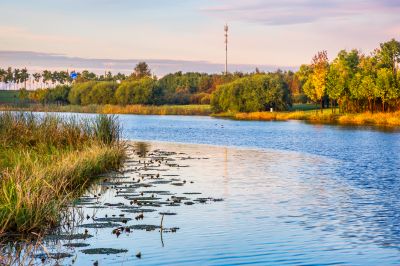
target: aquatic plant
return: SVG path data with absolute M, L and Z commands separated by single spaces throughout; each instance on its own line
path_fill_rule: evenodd
M 86 187 L 92 177 L 112 169 L 118 169 L 124 157 L 124 147 L 120 140 L 120 127 L 115 117 L 102 115 L 94 119 L 65 118 L 47 115 L 41 116 L 23 113 L 6 113 L 0 113 L 0 233 L 15 232 L 21 233 L 40 232 L 56 225 L 59 221 L 60 213 L 68 203 Z

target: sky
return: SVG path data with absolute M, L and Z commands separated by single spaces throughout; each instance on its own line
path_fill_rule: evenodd
M 286 69 L 293 69 L 304 63 L 309 63 L 316 51 L 327 50 L 330 58 L 335 57 L 339 50 L 356 48 L 368 54 L 381 43 L 392 38 L 400 39 L 400 0 L 218 0 L 34 0 L 0 0 L 0 66 L 11 65 L 27 66 L 31 68 L 51 67 L 56 68 L 92 68 L 96 70 L 106 69 L 126 71 L 133 64 L 140 60 L 147 60 L 157 75 L 181 70 L 188 71 L 222 72 L 225 58 L 223 28 L 225 23 L 229 23 L 229 56 L 230 70 L 241 70 L 248 71 L 256 67 L 267 70 L 279 68 Z

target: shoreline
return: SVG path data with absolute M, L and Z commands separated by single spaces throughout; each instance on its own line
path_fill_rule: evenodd
M 236 112 L 213 113 L 209 105 L 167 105 L 155 106 L 133 105 L 122 106 L 114 105 L 90 105 L 86 106 L 68 105 L 37 105 L 25 107 L 20 107 L 5 105 L 0 105 L 0 111 L 47 112 L 64 113 L 68 112 L 73 113 L 107 114 L 142 115 L 165 115 L 188 116 L 201 116 L 236 120 L 243 121 L 303 121 L 315 124 L 324 124 L 350 126 L 361 126 L 384 127 L 393 128 L 400 127 L 400 111 L 387 113 L 378 112 L 374 113 L 367 112 L 361 113 L 352 113 L 342 114 L 334 113 L 329 109 L 324 109 L 322 114 L 319 110 L 301 111 L 277 112 L 252 112 L 248 113 Z

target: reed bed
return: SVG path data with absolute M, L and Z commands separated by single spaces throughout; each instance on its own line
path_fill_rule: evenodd
M 211 109 L 209 105 L 167 105 L 157 106 L 135 105 L 120 106 L 116 105 L 104 105 L 101 109 L 100 113 L 107 114 L 128 114 L 151 115 L 185 115 L 189 116 L 194 115 L 202 115 L 206 116 L 211 114 Z
M 334 123 L 338 124 L 361 125 L 393 126 L 400 126 L 400 111 L 391 113 L 370 113 L 344 114 L 335 114 L 328 112 L 321 113 L 312 111 L 297 111 L 293 112 L 263 112 L 241 113 L 230 114 L 230 117 L 239 120 L 254 120 L 275 121 L 298 120 L 304 120 L 319 123 Z
M 37 105 L 21 106 L 8 106 L 6 105 L 0 106 L 0 110 L 7 111 L 18 110 L 22 111 L 43 112 L 63 112 L 86 113 L 113 114 L 126 114 L 149 115 L 185 115 L 190 116 L 194 115 L 207 116 L 212 113 L 210 105 L 163 105 L 159 106 L 151 105 L 128 105 L 124 106 L 118 105 L 89 105 L 85 106 L 75 105 L 45 105 L 35 104 Z
M 75 117 L 67 119 L 56 116 L 45 115 L 41 116 L 23 113 L 7 113 L 0 113 L 0 233 L 41 233 L 53 227 L 59 223 L 61 213 L 72 199 L 85 189 L 90 182 L 92 177 L 112 169 L 118 169 L 124 157 L 124 150 L 123 145 L 120 141 L 120 128 L 116 117 L 101 115 L 94 119 L 84 120 Z

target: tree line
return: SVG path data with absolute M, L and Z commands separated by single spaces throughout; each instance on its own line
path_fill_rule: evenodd
M 213 74 L 190 72 L 186 73 L 178 72 L 167 75 L 159 79 L 152 75 L 148 65 L 144 62 L 139 62 L 131 75 L 120 74 L 114 75 L 108 72 L 105 76 L 86 71 L 77 74 L 77 78 L 73 82 L 69 79 L 66 81 L 60 81 L 54 86 L 48 86 L 34 90 L 21 89 L 19 95 L 22 100 L 46 104 L 56 103 L 61 104 L 74 104 L 78 105 L 101 104 L 117 104 L 121 105 L 138 104 L 158 105 L 165 104 L 210 104 L 211 94 L 218 86 L 250 74 L 245 74 L 237 72 L 226 75 L 220 74 Z
M 375 49 L 370 55 L 366 55 L 357 50 L 348 51 L 344 50 L 340 51 L 333 61 L 329 62 L 326 50 L 319 52 L 314 56 L 310 65 L 302 65 L 296 74 L 301 82 L 302 91 L 311 101 L 320 103 L 321 109 L 327 106 L 338 106 L 341 112 L 384 111 L 391 111 L 398 110 L 400 106 L 400 73 L 397 66 L 400 62 L 400 43 L 394 39 L 380 44 L 379 48 Z
M 400 106 L 400 73 L 397 68 L 400 61 L 400 43 L 393 39 L 382 44 L 369 55 L 363 54 L 358 50 L 342 51 L 330 62 L 326 51 L 317 52 L 310 64 L 301 65 L 297 72 L 279 70 L 275 72 L 265 73 L 257 69 L 251 73 L 238 72 L 225 74 L 212 74 L 192 72 L 187 73 L 177 72 L 166 75 L 159 79 L 153 75 L 145 62 L 138 63 L 130 75 L 118 73 L 114 75 L 110 72 L 99 75 L 86 70 L 78 73 L 74 81 L 67 71 L 46 71 L 32 74 L 35 81 L 43 88 L 30 91 L 22 89 L 19 97 L 35 102 L 85 105 L 94 104 L 118 104 L 122 105 L 137 104 L 159 105 L 164 104 L 211 104 L 214 111 L 234 111 L 247 112 L 268 110 L 272 107 L 276 110 L 288 110 L 293 103 L 312 103 L 319 104 L 321 108 L 332 107 L 333 112 L 337 106 L 341 112 L 386 111 L 398 110 Z M 30 75 L 25 69 L 19 70 L 9 68 L 0 70 L 0 81 L 21 84 L 25 83 Z

